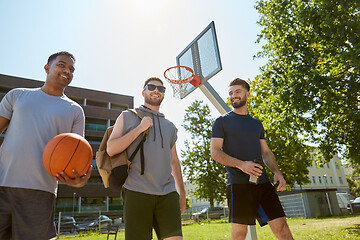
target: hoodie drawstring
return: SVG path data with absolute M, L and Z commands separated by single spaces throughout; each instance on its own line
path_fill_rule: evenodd
M 158 121 L 158 123 L 161 139 L 162 148 L 164 148 L 163 138 L 161 128 L 159 116 L 154 114 L 151 114 L 151 116 L 153 123 L 153 130 L 154 134 L 153 141 L 157 140 L 156 139 L 156 125 L 154 117 L 157 117 Z M 148 110 L 152 110 L 151 109 L 143 105 L 141 106 Z
M 162 148 L 164 148 L 163 142 L 163 138 L 161 128 L 159 117 L 157 117 L 158 121 L 159 129 L 161 138 Z
M 153 123 L 153 130 L 154 134 L 153 141 L 155 141 L 156 137 L 156 129 L 155 124 L 154 115 L 151 115 Z

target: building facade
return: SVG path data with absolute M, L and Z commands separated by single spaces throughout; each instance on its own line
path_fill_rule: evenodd
M 312 166 L 308 167 L 309 173 L 308 175 L 311 182 L 310 184 L 302 185 L 303 186 L 295 185 L 293 190 L 302 189 L 336 189 L 336 192 L 341 193 L 349 193 L 349 188 L 343 166 L 342 166 L 340 158 L 338 156 L 334 156 L 329 163 L 321 164 L 314 160 Z
M 109 126 L 113 125 L 116 119 L 122 111 L 133 107 L 133 97 L 124 95 L 105 92 L 70 86 L 66 88 L 65 93 L 68 97 L 80 104 L 84 110 L 85 116 L 85 137 L 92 147 L 94 156 L 99 147 L 105 131 Z M 92 163 L 93 169 L 88 184 L 81 188 L 75 188 L 59 183 L 57 202 L 57 211 L 68 212 L 105 211 L 118 210 L 122 210 L 122 204 L 120 196 L 120 192 L 115 191 L 111 189 L 105 189 L 97 169 L 95 160 L 95 156 Z M 34 88 L 41 87 L 45 82 L 0 74 L 0 100 L 4 97 L 7 92 L 14 88 Z M 0 137 L 0 144 L 2 143 L 4 136 L 4 132 Z

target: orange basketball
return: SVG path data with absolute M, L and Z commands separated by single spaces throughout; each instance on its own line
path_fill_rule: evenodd
M 53 176 L 62 171 L 66 173 L 71 179 L 75 177 L 71 169 L 75 169 L 80 176 L 82 176 L 86 173 L 92 162 L 93 156 L 92 148 L 85 138 L 77 134 L 73 133 L 63 133 L 56 136 L 48 142 L 44 149 L 43 154 L 43 162 L 46 169 L 49 173 Z

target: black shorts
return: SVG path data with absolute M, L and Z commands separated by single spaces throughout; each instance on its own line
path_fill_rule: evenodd
M 56 199 L 54 194 L 44 191 L 20 188 L 0 187 L 0 240 L 6 239 L 23 240 L 35 240 L 33 239 L 46 240 L 55 237 L 56 233 L 54 221 L 54 215 Z
M 152 229 L 154 228 L 159 240 L 160 239 L 176 236 L 182 236 L 181 223 L 181 214 L 179 202 L 179 195 L 176 191 L 165 195 L 154 195 L 137 192 L 125 189 L 124 217 L 125 225 L 125 239 L 139 239 L 143 240 L 152 239 Z
M 285 215 L 284 211 L 275 190 L 274 186 L 269 182 L 265 183 L 259 184 L 236 184 L 227 186 L 227 195 L 229 210 L 230 208 L 229 222 L 247 225 L 255 225 L 255 219 L 257 219 L 260 225 L 260 226 L 264 226 L 270 221 L 277 218 L 284 217 Z

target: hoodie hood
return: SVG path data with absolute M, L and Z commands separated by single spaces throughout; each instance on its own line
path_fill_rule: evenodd
M 143 105 L 142 105 L 138 108 L 137 109 L 143 112 L 151 114 L 158 117 L 165 117 L 165 115 L 164 114 L 157 111 L 154 111 L 147 107 Z
M 163 149 L 164 147 L 162 132 L 161 128 L 160 119 L 158 118 L 165 118 L 164 114 L 157 111 L 154 111 L 147 107 L 143 105 L 136 109 L 143 112 L 145 116 L 148 116 L 150 114 L 153 121 L 153 126 L 149 128 L 149 130 L 150 132 L 152 127 L 153 133 L 153 141 L 157 140 L 156 139 L 156 129 L 158 126 L 160 133 L 161 141 L 161 145 Z M 158 125 L 156 128 L 156 124 Z

